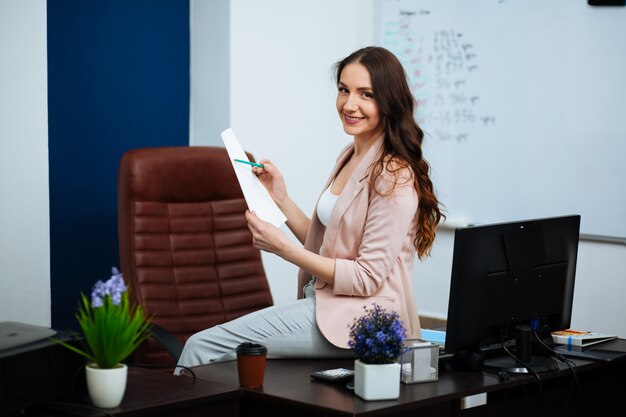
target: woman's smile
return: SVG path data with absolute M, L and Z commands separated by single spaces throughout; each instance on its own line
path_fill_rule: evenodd
M 359 123 L 360 121 L 365 119 L 365 117 L 360 117 L 350 116 L 344 113 L 344 118 L 346 123 L 353 125 Z

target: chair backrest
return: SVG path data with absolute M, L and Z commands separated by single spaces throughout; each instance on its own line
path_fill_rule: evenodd
M 118 221 L 120 264 L 122 272 L 130 287 L 131 299 L 143 305 L 148 315 L 153 315 L 153 321 L 175 335 L 183 342 L 194 333 L 273 304 L 259 250 L 254 248 L 244 213 L 247 207 L 226 150 L 220 147 L 162 147 L 128 150 L 121 158 L 118 175 Z M 148 363 L 172 363 L 171 357 L 151 337 L 134 355 L 133 360 Z

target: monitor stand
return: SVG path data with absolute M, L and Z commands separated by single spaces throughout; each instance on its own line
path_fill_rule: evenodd
M 526 362 L 519 362 L 508 356 L 502 356 L 490 358 L 485 360 L 484 365 L 485 370 L 496 372 L 504 372 L 516 374 L 532 373 L 529 369 L 537 373 L 541 373 L 554 371 L 559 369 L 557 362 L 553 359 L 549 357 L 532 355 L 530 361 Z
M 505 354 L 507 356 L 499 356 L 485 359 L 484 366 L 485 370 L 496 372 L 504 372 L 516 374 L 522 374 L 534 372 L 537 373 L 543 373 L 558 370 L 559 368 L 556 360 L 548 356 L 532 355 L 532 330 L 526 325 L 515 326 L 516 351 L 515 355 L 519 361 Z

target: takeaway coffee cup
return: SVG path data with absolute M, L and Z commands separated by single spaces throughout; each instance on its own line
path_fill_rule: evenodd
M 264 374 L 266 361 L 267 349 L 264 345 L 246 342 L 239 345 L 236 350 L 237 356 L 237 364 L 239 379 L 239 383 L 241 387 L 254 389 L 263 387 Z

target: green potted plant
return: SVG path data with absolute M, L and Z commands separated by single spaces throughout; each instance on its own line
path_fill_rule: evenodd
M 401 365 L 396 361 L 403 352 L 407 332 L 396 311 L 389 312 L 374 302 L 369 310 L 364 305 L 365 313 L 362 317 L 356 318 L 350 326 L 349 340 L 348 345 L 353 351 L 356 357 L 354 369 L 355 373 L 355 394 L 366 400 L 398 399 L 399 395 Z
M 86 378 L 88 391 L 94 405 L 104 408 L 117 407 L 121 402 L 126 387 L 127 367 L 123 362 L 149 335 L 150 320 L 146 316 L 141 306 L 132 306 L 128 297 L 127 287 L 121 273 L 114 267 L 110 278 L 106 282 L 99 281 L 94 285 L 90 300 L 82 293 L 76 317 L 82 331 L 86 348 L 82 349 L 64 341 L 55 339 L 55 341 L 87 359 Z

